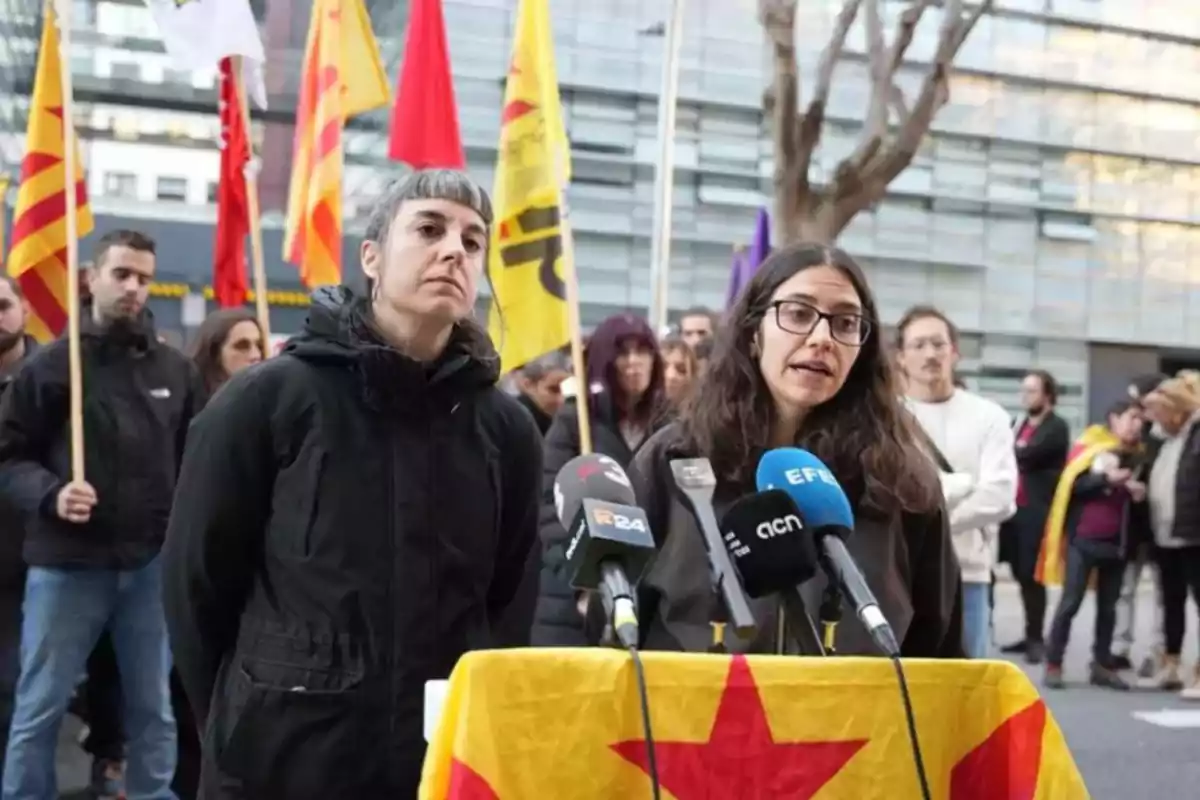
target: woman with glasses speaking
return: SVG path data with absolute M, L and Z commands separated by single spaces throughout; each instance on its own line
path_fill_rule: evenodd
M 801 243 L 773 253 L 742 292 L 717 337 L 710 366 L 675 423 L 660 431 L 641 449 L 631 466 L 631 478 L 658 542 L 659 555 L 642 583 L 641 622 L 647 649 L 703 651 L 712 644 L 713 594 L 704 540 L 693 517 L 672 494 L 671 459 L 702 457 L 708 458 L 718 479 L 713 504 L 719 520 L 736 500 L 755 491 L 755 472 L 763 452 L 779 447 L 805 447 L 828 465 L 846 492 L 854 512 L 856 530 L 848 545 L 899 639 L 904 656 L 962 657 L 959 572 L 949 536 L 938 478 L 917 442 L 915 423 L 901 405 L 891 369 L 882 349 L 876 304 L 861 269 L 847 253 L 835 248 Z M 724 644 L 732 652 L 772 652 L 781 646 L 776 633 L 777 601 L 767 598 L 751 601 L 759 633 L 749 643 L 727 633 Z M 869 635 L 849 612 L 837 628 L 836 651 L 841 654 L 875 653 Z M 820 604 L 818 581 L 809 581 L 801 590 L 811 615 Z

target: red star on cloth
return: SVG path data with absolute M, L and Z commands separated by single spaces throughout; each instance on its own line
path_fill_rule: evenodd
M 1010 717 L 953 767 L 951 774 L 950 800 L 1032 800 L 1036 792 L 1042 757 L 1042 742 L 1047 716 L 1044 702 L 1038 699 L 1018 713 Z
M 679 800 L 707 800 L 711 798 L 787 798 L 791 800 L 807 800 L 825 786 L 866 743 L 865 739 L 840 741 L 776 742 L 771 733 L 764 708 L 747 661 L 740 654 L 732 659 L 725 689 L 707 742 L 655 742 L 660 783 Z M 647 767 L 645 742 L 631 739 L 610 746 L 622 757 L 646 771 Z

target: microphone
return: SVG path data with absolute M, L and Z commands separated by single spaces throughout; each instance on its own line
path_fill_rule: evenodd
M 557 474 L 553 488 L 557 516 L 569 534 L 565 555 L 568 580 L 577 589 L 599 590 L 617 638 L 627 648 L 636 648 L 639 641 L 634 586 L 640 580 L 656 550 L 645 513 L 635 505 L 635 497 L 629 477 L 615 460 L 599 454 L 585 454 L 572 459 Z
M 848 498 L 827 466 L 811 453 L 798 448 L 779 448 L 765 453 L 757 467 L 756 480 L 759 490 L 782 489 L 790 496 L 813 531 L 818 543 L 820 564 L 830 583 L 836 585 L 855 607 L 857 617 L 883 652 L 890 657 L 898 656 L 900 649 L 895 635 L 862 574 L 845 544 L 853 529 L 853 515 Z
M 757 626 L 745 592 L 740 582 L 718 524 L 712 502 L 715 491 L 716 480 L 711 464 L 707 458 L 670 460 L 670 465 L 676 493 L 696 520 L 701 531 L 709 559 L 714 590 L 719 592 L 728 613 L 728 619 L 739 638 L 748 639 L 754 635 Z
M 776 489 L 743 497 L 732 505 L 721 521 L 725 545 L 733 557 L 747 594 L 754 599 L 774 594 L 780 597 L 786 620 L 795 622 L 790 626 L 803 654 L 826 655 L 798 587 L 816 575 L 818 558 L 812 531 L 806 527 L 793 500 L 785 491 Z

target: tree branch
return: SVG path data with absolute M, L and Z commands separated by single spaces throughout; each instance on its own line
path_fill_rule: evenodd
M 759 0 L 759 18 L 772 45 L 773 76 L 772 89 L 772 133 L 774 141 L 775 162 L 774 181 L 777 190 L 791 180 L 790 169 L 797 162 L 800 146 L 797 119 L 799 104 L 799 74 L 795 46 L 795 16 L 796 0 Z M 808 192 L 807 171 L 805 171 L 799 191 Z

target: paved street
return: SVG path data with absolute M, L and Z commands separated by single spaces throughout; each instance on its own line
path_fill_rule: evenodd
M 1061 729 L 1095 800 L 1123 800 L 1140 797 L 1196 797 L 1200 778 L 1200 702 L 1183 702 L 1177 695 L 1150 691 L 1115 692 L 1087 685 L 1094 607 L 1091 594 L 1074 624 L 1064 672 L 1069 688 L 1043 694 Z M 1023 621 L 1017 587 L 1009 582 L 997 584 L 996 611 L 996 641 L 1006 644 L 1020 637 Z M 1152 624 L 1152 594 L 1143 591 L 1138 604 L 1138 628 L 1135 664 L 1145 653 Z M 1194 606 L 1189 611 L 1188 637 L 1184 647 L 1184 662 L 1189 669 L 1197 654 L 1196 617 Z M 1028 667 L 1020 662 L 1040 688 L 1042 668 Z M 1051 596 L 1050 615 L 1057 603 L 1056 595 Z M 1153 722 L 1134 716 L 1148 712 Z

